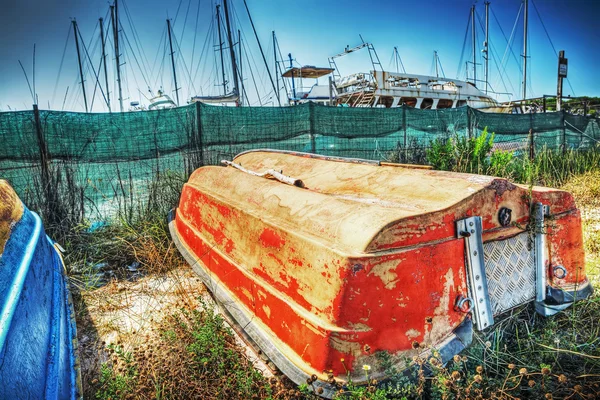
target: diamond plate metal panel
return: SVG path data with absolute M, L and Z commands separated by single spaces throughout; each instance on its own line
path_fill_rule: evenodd
M 505 240 L 483 243 L 484 252 L 485 270 L 493 315 L 497 315 L 514 307 L 534 299 L 535 295 L 536 272 L 535 267 L 535 253 L 533 247 L 529 242 L 529 234 L 526 232 Z

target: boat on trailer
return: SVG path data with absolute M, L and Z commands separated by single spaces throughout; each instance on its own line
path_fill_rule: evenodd
M 0 179 L 0 399 L 77 399 L 82 398 L 77 349 L 75 317 L 59 246 L 46 235 L 39 216 L 26 208 L 6 181 Z
M 432 170 L 425 167 L 270 150 L 256 150 L 240 154 L 223 166 L 205 166 L 195 170 L 183 188 L 179 206 L 170 213 L 169 226 L 175 244 L 250 343 L 260 349 L 281 372 L 300 385 L 314 374 L 320 379 L 313 383 L 327 398 L 334 395 L 336 388 L 327 381 L 330 372 L 341 382 L 367 383 L 363 366 L 370 365 L 369 380 L 386 378 L 377 360 L 378 352 L 388 352 L 399 370 L 405 368 L 405 359 L 438 350 L 444 362 L 470 344 L 474 330 L 490 329 L 499 315 L 513 308 L 534 301 L 538 312 L 549 316 L 592 294 L 592 287 L 586 279 L 580 214 L 570 193 L 552 188 L 519 186 L 501 178 Z

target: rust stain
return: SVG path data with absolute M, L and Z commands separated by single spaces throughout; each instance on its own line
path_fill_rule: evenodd
M 516 190 L 517 186 L 509 182 L 508 180 L 504 179 L 494 179 L 489 185 L 488 187 L 493 190 L 495 191 L 497 196 L 502 196 L 507 190 L 510 191 Z
M 434 315 L 431 324 L 427 323 L 425 325 L 425 339 L 428 344 L 433 345 L 440 342 L 452 329 L 451 321 L 448 314 L 451 302 L 451 291 L 454 287 L 454 279 L 453 270 L 449 269 L 443 277 L 444 281 L 443 292 L 439 297 L 437 306 L 434 311 Z

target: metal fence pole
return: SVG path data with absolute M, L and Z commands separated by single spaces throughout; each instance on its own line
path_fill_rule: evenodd
M 562 138 L 562 151 L 564 155 L 567 149 L 566 128 L 565 114 L 565 110 L 561 111 L 562 131 L 563 131 Z
M 534 134 L 533 129 L 530 129 L 529 132 L 529 157 L 531 161 L 533 161 L 535 157 L 535 149 Z
M 194 147 L 194 151 L 198 153 L 198 157 L 200 166 L 204 166 L 204 153 L 202 135 L 202 131 L 201 108 L 201 102 L 197 101 L 195 109 L 196 115 L 196 131 Z
M 473 134 L 473 128 L 471 118 L 471 107 L 469 106 L 468 105 L 466 109 L 467 115 L 467 129 L 468 137 L 471 138 L 472 138 Z
M 314 123 L 315 125 L 314 116 L 314 112 L 315 104 L 311 102 L 308 103 L 309 113 L 309 133 L 311 148 L 311 153 L 315 154 L 316 152 L 316 145 Z
M 404 141 L 403 145 L 404 149 L 404 162 L 408 162 L 408 153 L 407 132 L 406 110 L 407 107 L 404 103 L 402 106 L 402 125 Z

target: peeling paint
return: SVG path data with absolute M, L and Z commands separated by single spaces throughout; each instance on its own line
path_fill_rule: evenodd
M 271 315 L 271 311 L 268 305 L 266 305 L 266 304 L 262 306 L 262 308 L 264 312 L 268 319 Z
M 331 369 L 337 374 L 346 375 L 345 367 L 339 360 L 343 358 L 348 369 L 367 363 L 376 351 L 388 351 L 395 356 L 414 354 L 414 346 L 436 346 L 451 337 L 453 331 L 467 316 L 452 309 L 456 293 L 466 293 L 467 287 L 464 260 L 464 241 L 456 238 L 455 221 L 473 215 L 482 216 L 484 242 L 512 236 L 523 231 L 518 226 L 501 227 L 498 220 L 499 206 L 513 209 L 513 222 L 526 226 L 529 218 L 528 188 L 495 178 L 436 171 L 417 171 L 412 169 L 335 162 L 268 152 L 252 152 L 237 157 L 235 161 L 253 170 L 276 169 L 301 179 L 308 189 L 301 189 L 251 176 L 240 177 L 241 172 L 230 168 L 202 167 L 185 186 L 179 210 L 183 217 L 177 221 L 180 234 L 207 269 L 237 296 L 240 303 L 253 310 L 255 319 L 266 326 L 281 346 L 290 346 L 285 356 L 298 362 L 303 371 L 310 373 Z M 561 262 L 569 265 L 569 279 L 585 279 L 579 217 L 574 211 L 571 195 L 552 189 L 534 188 L 532 198 L 552 205 L 561 226 L 549 229 L 547 240 L 551 266 Z M 570 281 L 555 281 L 560 285 L 570 285 Z
M 405 334 L 408 339 L 413 339 L 419 337 L 421 334 L 421 332 L 415 329 L 409 329 Z

